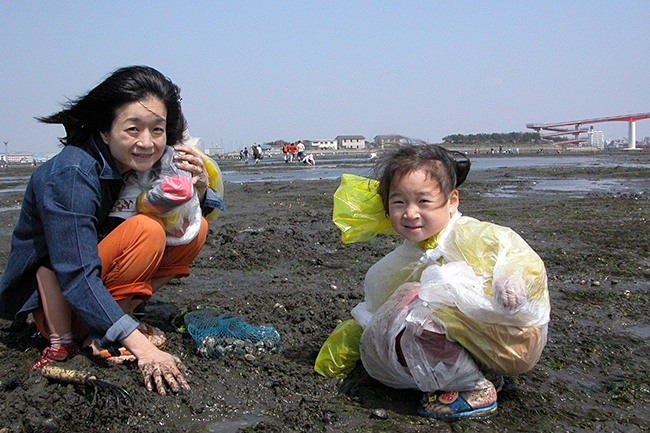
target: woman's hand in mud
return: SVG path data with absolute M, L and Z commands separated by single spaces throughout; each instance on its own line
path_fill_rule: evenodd
M 190 389 L 185 377 L 186 369 L 178 357 L 167 353 L 155 347 L 153 344 L 146 336 L 136 329 L 121 342 L 128 350 L 136 356 L 146 389 L 150 391 L 156 391 L 161 395 L 167 395 L 168 389 L 175 393 Z
M 526 287 L 517 279 L 509 277 L 501 277 L 494 284 L 494 295 L 496 300 L 505 308 L 509 310 L 513 310 L 516 309 L 525 303 L 526 299 Z
M 182 363 L 178 357 L 159 350 L 155 348 L 155 352 L 143 356 L 138 359 L 138 365 L 141 370 L 144 383 L 147 390 L 152 391 L 156 390 L 160 395 L 166 395 L 168 388 L 175 393 L 185 390 L 189 390 L 190 388 L 185 378 L 186 368 Z
M 175 145 L 174 148 L 177 152 L 174 156 L 175 161 L 178 168 L 188 171 L 192 174 L 192 180 L 201 201 L 205 195 L 206 191 L 209 186 L 209 177 L 205 167 L 202 155 L 195 149 L 189 146 L 181 145 Z

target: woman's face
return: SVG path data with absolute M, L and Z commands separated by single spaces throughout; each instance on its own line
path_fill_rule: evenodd
M 167 141 L 166 132 L 166 123 L 167 109 L 161 99 L 155 97 L 151 97 L 134 102 L 127 103 L 121 106 L 116 110 L 116 114 L 109 131 L 101 133 L 103 141 L 107 144 L 118 169 L 122 173 L 131 170 L 142 172 L 149 170 L 162 155 Z

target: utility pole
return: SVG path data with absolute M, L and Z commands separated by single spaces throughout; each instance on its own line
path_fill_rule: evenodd
M 8 141 L 4 141 L 5 149 L 5 154 L 4 159 L 5 163 L 9 164 L 8 163 L 8 156 L 7 151 Z

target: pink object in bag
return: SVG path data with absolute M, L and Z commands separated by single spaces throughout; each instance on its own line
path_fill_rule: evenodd
M 189 177 L 181 175 L 176 175 L 164 179 L 161 186 L 162 196 L 168 200 L 177 203 L 183 203 L 189 200 L 192 196 L 193 191 L 192 186 L 192 179 Z

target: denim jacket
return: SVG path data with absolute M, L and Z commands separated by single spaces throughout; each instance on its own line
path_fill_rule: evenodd
M 102 264 L 98 254 L 97 230 L 104 222 L 124 183 L 107 146 L 97 137 L 90 139 L 84 147 L 65 146 L 59 154 L 35 170 L 27 186 L 18 222 L 13 233 L 7 266 L 0 282 L 0 317 L 11 320 L 38 307 L 39 301 L 36 278 L 36 270 L 43 265 L 53 270 L 65 297 L 92 337 L 102 346 L 123 339 L 137 328 L 137 322 L 123 312 L 101 281 Z

